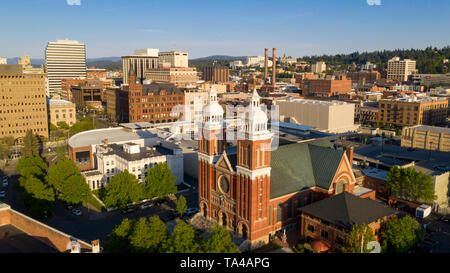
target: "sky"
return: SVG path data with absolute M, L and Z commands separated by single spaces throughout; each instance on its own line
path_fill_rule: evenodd
M 424 48 L 431 45 L 439 48 L 450 44 L 450 1 L 445 0 L 234 0 L 41 0 L 2 0 L 0 22 L 0 57 L 11 58 L 29 54 L 31 58 L 43 58 L 47 42 L 62 39 L 76 40 L 86 44 L 87 58 L 119 56 L 133 53 L 134 49 L 149 48 L 158 48 L 162 51 L 185 50 L 189 52 L 189 59 L 215 55 L 246 56 L 264 55 L 264 48 L 277 48 L 277 56 L 285 54 L 294 57 L 328 54 L 334 54 L 402 48 Z

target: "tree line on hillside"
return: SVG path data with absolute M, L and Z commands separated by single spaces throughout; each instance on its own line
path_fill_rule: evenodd
M 328 64 L 336 65 L 343 64 L 362 64 L 368 62 L 376 64 L 378 68 L 386 68 L 388 60 L 394 57 L 400 57 L 400 59 L 409 59 L 416 60 L 416 67 L 420 73 L 427 74 L 434 74 L 449 73 L 449 64 L 442 61 L 449 58 L 450 58 L 450 46 L 447 46 L 440 49 L 434 47 L 428 47 L 424 49 L 404 49 L 388 50 L 368 52 L 355 52 L 348 54 L 325 55 L 317 56 L 308 56 L 297 59 L 300 61 L 305 61 L 311 63 L 315 63 L 322 60 Z

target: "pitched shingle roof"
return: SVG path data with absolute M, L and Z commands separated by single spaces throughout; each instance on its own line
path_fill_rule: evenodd
M 337 226 L 347 229 L 351 229 L 354 224 L 369 224 L 385 216 L 390 216 L 396 214 L 396 211 L 389 207 L 387 207 L 374 200 L 360 198 L 348 192 L 345 192 L 322 200 L 301 208 L 299 209 L 305 213 L 329 222 Z
M 344 154 L 343 150 L 334 150 L 328 138 L 324 138 L 300 143 L 296 143 L 279 146 L 277 150 L 271 152 L 271 177 L 270 198 L 274 198 L 315 186 L 328 190 L 339 165 Z

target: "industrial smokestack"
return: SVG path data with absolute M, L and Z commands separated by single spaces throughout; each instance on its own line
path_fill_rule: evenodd
M 273 64 L 272 79 L 272 83 L 273 87 L 275 87 L 276 79 L 276 48 L 273 48 Z
M 268 48 L 265 48 L 265 63 L 264 78 L 264 83 L 268 82 L 267 81 L 268 75 Z

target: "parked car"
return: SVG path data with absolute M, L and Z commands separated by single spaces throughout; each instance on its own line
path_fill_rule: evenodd
M 142 209 L 146 209 L 154 206 L 154 203 L 150 202 L 148 202 L 143 204 L 139 207 Z
M 78 209 L 73 209 L 72 212 L 74 215 L 79 216 L 83 213 Z
M 185 213 L 185 214 L 190 215 L 191 215 L 195 214 L 199 212 L 199 209 L 196 207 L 192 207 L 194 208 L 188 208 Z
M 6 197 L 6 191 L 0 191 L 0 198 Z
M 135 211 L 138 209 L 135 207 L 129 207 L 124 209 L 120 212 L 123 214 L 127 214 Z
M 8 180 L 9 179 L 5 178 L 3 180 L 2 186 L 3 184 L 3 187 L 7 187 L 8 185 Z

